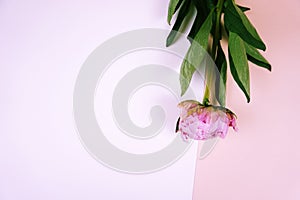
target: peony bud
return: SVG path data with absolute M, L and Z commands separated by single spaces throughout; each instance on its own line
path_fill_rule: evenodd
M 190 138 L 196 140 L 205 140 L 219 136 L 224 139 L 226 135 L 230 126 L 237 132 L 236 122 L 236 118 L 235 114 L 228 109 L 218 106 L 213 106 L 211 105 L 205 106 L 200 103 L 196 101 L 190 100 L 179 103 L 178 106 L 180 109 L 180 118 L 178 122 L 178 130 L 182 136 L 185 141 Z

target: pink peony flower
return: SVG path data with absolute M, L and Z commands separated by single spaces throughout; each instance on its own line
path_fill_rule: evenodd
M 185 141 L 189 139 L 200 140 L 205 140 L 219 136 L 224 139 L 226 135 L 230 126 L 237 132 L 236 122 L 236 118 L 235 114 L 228 109 L 218 106 L 213 106 L 211 105 L 205 106 L 200 103 L 196 101 L 190 100 L 180 102 L 178 106 L 180 109 L 180 117 L 176 129 L 180 132 L 182 136 Z

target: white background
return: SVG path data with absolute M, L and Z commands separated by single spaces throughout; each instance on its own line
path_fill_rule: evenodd
M 172 166 L 155 174 L 139 175 L 122 174 L 105 167 L 91 157 L 82 145 L 76 131 L 73 119 L 72 106 L 73 90 L 77 75 L 83 62 L 94 49 L 103 42 L 113 36 L 126 31 L 143 28 L 171 28 L 166 24 L 167 0 L 137 1 L 139 0 L 123 1 L 23 1 L 5 0 L 0 2 L 0 89 L 1 93 L 0 106 L 0 200 L 29 199 L 129 199 L 159 200 L 164 199 L 192 199 L 196 153 L 195 144 L 184 157 Z M 134 117 L 142 114 L 133 108 L 130 114 Z M 141 96 L 137 96 L 137 100 L 141 100 Z

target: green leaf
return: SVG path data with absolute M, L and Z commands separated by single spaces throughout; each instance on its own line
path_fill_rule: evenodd
M 247 59 L 245 46 L 243 41 L 236 33 L 230 32 L 229 33 L 229 57 L 231 74 L 238 85 L 244 93 L 247 99 L 247 102 L 250 102 L 250 87 L 249 68 Z
M 245 12 L 250 10 L 250 8 L 238 5 L 236 6 L 241 9 L 242 12 Z
M 181 26 L 186 16 L 188 15 L 189 11 L 191 11 L 190 6 L 191 4 L 190 0 L 185 0 L 179 11 L 177 18 L 175 22 L 174 26 L 173 26 L 171 31 L 167 38 L 166 46 L 168 47 L 169 46 L 173 43 L 178 33 L 179 29 Z
M 215 63 L 216 63 L 218 70 L 220 74 L 217 74 L 215 87 L 216 91 L 216 95 L 217 99 L 221 106 L 225 106 L 226 104 L 226 91 L 227 73 L 227 64 L 225 55 L 222 49 L 221 45 L 219 45 L 216 59 Z
M 196 70 L 200 65 L 203 59 L 207 54 L 206 49 L 208 45 L 208 40 L 211 28 L 212 28 L 212 15 L 214 11 L 214 9 L 212 9 L 210 13 L 201 27 L 195 37 L 189 49 L 181 66 L 180 74 L 181 94 L 181 95 L 185 95 L 184 94 L 188 88 L 193 75 Z
M 170 24 L 171 20 L 173 16 L 174 15 L 181 4 L 183 0 L 170 0 L 168 8 L 168 14 L 167 21 L 170 26 Z
M 225 11 L 224 20 L 226 28 L 231 32 L 233 32 L 237 34 L 246 42 L 254 47 L 258 48 L 259 49 L 264 50 L 267 48 L 266 47 L 256 30 L 250 22 L 247 17 L 241 10 L 241 9 L 237 7 L 233 1 L 234 0 L 228 0 L 227 6 L 225 7 Z
M 267 60 L 263 57 L 257 49 L 246 43 L 244 43 L 247 55 L 248 60 L 257 65 L 265 68 L 269 70 L 270 72 L 271 70 L 271 66 Z
M 188 35 L 188 38 L 193 39 L 194 39 L 195 35 L 196 37 L 197 32 L 200 28 L 204 22 L 207 16 L 204 15 L 201 11 L 197 10 L 197 14 L 192 26 L 192 27 Z
M 210 10 L 209 2 L 206 0 L 192 0 L 192 2 L 196 8 L 197 12 L 196 16 L 191 29 L 188 35 L 189 40 L 191 37 L 193 40 L 195 36 L 204 22 L 208 15 Z

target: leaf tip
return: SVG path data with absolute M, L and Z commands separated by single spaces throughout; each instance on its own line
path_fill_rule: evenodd
M 257 48 L 263 50 L 261 51 L 266 51 L 266 44 L 265 46 L 264 42 L 261 41 L 259 45 L 258 47 L 257 45 Z
M 168 25 L 171 25 L 171 18 L 169 16 L 167 20 Z
M 185 94 L 186 90 L 182 88 L 180 96 L 181 96 L 181 97 Z
M 169 47 L 171 44 L 169 37 L 168 37 L 166 41 L 166 47 Z
M 246 95 L 247 103 L 250 103 L 250 96 L 247 92 Z
M 173 43 L 175 36 L 174 34 L 177 34 L 172 30 L 168 36 L 166 40 L 166 47 L 168 47 Z

